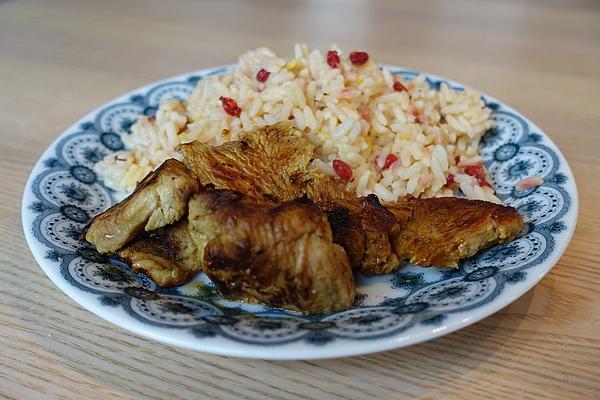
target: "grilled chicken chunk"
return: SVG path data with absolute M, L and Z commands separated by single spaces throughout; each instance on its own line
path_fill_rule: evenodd
M 104 253 L 117 251 L 143 231 L 151 231 L 176 222 L 186 213 L 187 203 L 192 194 L 198 192 L 200 185 L 186 167 L 180 162 L 174 159 L 168 159 L 160 167 L 145 177 L 138 185 L 133 193 L 125 199 L 92 219 L 86 229 L 85 239 L 96 247 L 99 252 Z
M 158 285 L 164 287 L 177 286 L 185 283 L 202 270 L 202 252 L 203 248 L 199 248 L 193 240 L 188 227 L 188 219 L 184 218 L 174 225 L 159 230 L 147 237 L 139 239 L 131 243 L 118 252 L 119 256 L 129 263 L 133 271 L 143 273 L 148 276 Z
M 189 223 L 197 234 L 219 227 L 221 232 L 209 240 L 204 250 L 204 271 L 227 298 L 261 302 L 267 305 L 315 313 L 336 311 L 349 308 L 353 304 L 355 293 L 355 284 L 348 258 L 342 248 L 333 242 L 332 232 L 325 216 L 311 200 L 301 199 L 276 205 L 246 197 L 240 193 L 224 190 L 206 190 L 194 196 L 189 205 Z
M 408 260 L 414 264 L 424 266 L 457 267 L 460 259 L 472 256 L 479 251 L 492 245 L 512 241 L 523 229 L 523 219 L 514 208 L 483 201 L 454 198 L 432 198 L 428 199 L 410 200 L 405 202 L 385 205 L 397 218 L 398 228 L 392 236 L 394 251 L 401 260 Z
M 337 200 L 317 203 L 327 216 L 333 232 L 335 242 L 343 246 L 349 256 L 353 268 L 359 270 L 366 275 L 389 272 L 398 267 L 400 263 L 398 258 L 394 252 L 389 238 L 398 229 L 395 217 L 386 207 L 381 204 L 377 196 L 372 195 L 351 200 Z
M 175 224 L 160 230 L 146 238 L 142 238 L 123 248 L 119 253 L 122 258 L 129 262 L 134 270 L 145 273 L 161 286 L 175 286 L 183 284 L 203 269 L 204 250 L 208 242 L 221 233 L 224 228 L 211 213 L 209 208 L 200 206 L 202 199 L 214 192 L 213 187 L 206 188 L 202 187 L 196 196 L 189 199 L 187 207 L 187 216 Z
M 313 157 L 314 145 L 297 131 L 288 123 L 279 123 L 274 125 L 257 128 L 251 132 L 242 133 L 237 141 L 226 142 L 220 146 L 212 147 L 196 141 L 178 146 L 178 150 L 183 157 L 183 161 L 198 178 L 203 185 L 212 184 L 219 189 L 236 190 L 249 196 L 274 202 L 291 200 L 306 196 L 316 201 L 334 198 L 352 198 L 349 194 L 344 192 L 339 182 L 316 169 L 308 168 Z

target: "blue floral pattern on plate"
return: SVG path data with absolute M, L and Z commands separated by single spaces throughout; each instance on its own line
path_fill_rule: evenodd
M 490 314 L 523 293 L 548 271 L 564 250 L 574 228 L 577 210 L 575 185 L 566 161 L 547 137 L 536 127 L 515 111 L 485 95 L 484 100 L 493 111 L 494 126 L 482 140 L 481 152 L 499 197 L 507 204 L 517 208 L 526 220 L 526 228 L 519 238 L 506 245 L 492 247 L 463 262 L 458 270 L 437 270 L 407 265 L 394 274 L 369 278 L 359 277 L 357 301 L 353 309 L 332 314 L 310 315 L 223 300 L 204 275 L 182 288 L 161 289 L 143 275 L 133 273 L 125 263 L 99 254 L 80 237 L 83 228 L 92 216 L 114 204 L 117 196 L 100 182 L 93 171 L 93 165 L 107 155 L 123 148 L 122 135 L 127 135 L 137 116 L 153 114 L 162 98 L 185 98 L 199 80 L 209 75 L 224 73 L 227 67 L 219 67 L 160 82 L 127 95 L 90 114 L 62 135 L 41 158 L 31 175 L 23 202 L 24 226 L 32 252 L 46 273 L 73 298 L 98 314 L 123 326 L 168 342 L 217 353 L 267 358 L 314 358 L 356 354 L 396 347 L 428 339 L 459 328 Z M 544 185 L 520 193 L 513 188 L 518 181 L 529 175 L 543 177 Z M 454 88 L 463 89 L 462 85 L 429 75 L 428 82 L 435 87 L 445 80 Z M 417 73 L 391 66 L 391 72 L 411 79 Z M 352 342 L 369 343 L 361 348 L 352 347 Z

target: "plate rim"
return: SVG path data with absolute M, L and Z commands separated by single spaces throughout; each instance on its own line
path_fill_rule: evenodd
M 29 174 L 22 196 L 21 206 L 22 228 L 30 251 L 39 266 L 55 285 L 77 304 L 103 319 L 128 331 L 170 345 L 225 356 L 274 360 L 307 360 L 337 358 L 368 354 L 400 348 L 431 340 L 465 328 L 495 313 L 515 301 L 534 287 L 560 260 L 570 243 L 576 227 L 579 213 L 579 197 L 575 177 L 566 158 L 548 134 L 525 116 L 506 103 L 480 91 L 482 96 L 501 105 L 505 109 L 521 117 L 532 127 L 542 134 L 551 150 L 559 157 L 564 171 L 570 179 L 565 188 L 566 192 L 571 196 L 570 208 L 563 217 L 568 222 L 566 231 L 547 258 L 531 270 L 536 272 L 509 292 L 505 291 L 489 303 L 474 309 L 451 314 L 458 322 L 448 322 L 428 328 L 420 327 L 418 334 L 407 335 L 403 332 L 381 338 L 365 340 L 353 340 L 337 338 L 334 342 L 320 346 L 296 342 L 274 345 L 265 345 L 243 343 L 219 337 L 215 338 L 197 338 L 193 341 L 182 339 L 172 335 L 173 329 L 154 326 L 135 319 L 119 308 L 99 307 L 97 297 L 70 284 L 62 276 L 43 255 L 47 247 L 35 237 L 31 229 L 33 221 L 33 212 L 28 208 L 35 199 L 31 187 L 43 166 L 43 161 L 51 156 L 60 140 L 75 131 L 80 124 L 90 119 L 111 105 L 121 102 L 136 94 L 147 91 L 161 84 L 185 79 L 199 74 L 205 75 L 234 66 L 236 64 L 226 64 L 201 69 L 155 81 L 127 92 L 100 105 L 83 116 L 57 136 L 47 147 L 37 159 Z M 431 78 L 469 89 L 469 86 L 438 75 L 390 64 L 379 65 L 403 71 L 421 73 Z

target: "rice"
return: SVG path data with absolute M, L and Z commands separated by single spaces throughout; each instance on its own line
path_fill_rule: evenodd
M 459 92 L 442 83 L 438 91 L 428 86 L 425 76 L 420 75 L 409 81 L 393 75 L 385 68 L 380 69 L 372 59 L 357 67 L 335 46 L 329 47 L 340 55 L 341 62 L 336 69 L 328 65 L 326 54 L 303 45 L 295 45 L 293 59 L 287 61 L 265 47 L 250 51 L 241 56 L 236 67 L 219 76 L 210 76 L 199 81 L 190 96 L 182 102 L 175 100 L 162 101 L 154 118 L 142 117 L 133 125 L 131 133 L 122 137 L 127 150 L 109 156 L 97 164 L 95 169 L 109 188 L 130 193 L 142 178 L 166 159 L 177 156 L 175 149 L 179 143 L 197 140 L 214 146 L 235 139 L 240 132 L 281 121 L 290 121 L 317 147 L 312 166 L 334 177 L 336 173 L 331 166 L 333 160 L 342 160 L 352 168 L 353 175 L 346 188 L 360 197 L 374 192 L 383 200 L 392 202 L 406 196 L 427 197 L 463 195 L 468 198 L 499 202 L 484 178 L 472 176 L 468 166 L 481 165 L 478 150 L 480 138 L 491 126 L 490 113 L 478 92 L 468 89 Z M 224 109 L 220 97 L 233 98 L 242 111 L 239 116 L 229 115 Z M 255 77 L 262 68 L 270 73 L 266 82 L 259 82 Z M 386 158 L 392 154 L 398 160 L 386 167 Z M 394 91 L 394 82 L 399 82 L 408 90 Z

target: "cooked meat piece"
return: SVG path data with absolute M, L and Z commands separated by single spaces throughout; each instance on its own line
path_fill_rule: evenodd
M 424 266 L 457 267 L 460 259 L 472 256 L 482 249 L 498 243 L 505 243 L 514 239 L 522 230 L 523 220 L 514 208 L 483 201 L 454 198 L 433 198 L 430 199 L 411 200 L 395 204 L 386 204 L 387 208 L 394 214 L 398 222 L 398 228 L 392 236 L 392 242 L 396 253 L 401 260 L 409 260 L 414 264 Z
M 202 184 L 212 184 L 219 189 L 237 190 L 251 197 L 263 199 L 274 202 L 292 200 L 306 195 L 315 201 L 350 196 L 342 189 L 340 182 L 316 169 L 308 169 L 313 157 L 314 146 L 307 138 L 303 137 L 288 123 L 279 123 L 274 125 L 258 128 L 253 131 L 240 134 L 238 141 L 231 141 L 215 147 L 206 145 L 196 141 L 178 146 L 178 150 L 183 157 L 183 161 L 198 178 Z
M 276 205 L 247 197 L 237 192 L 209 189 L 194 196 L 189 203 L 189 221 L 196 235 L 207 230 L 206 225 L 220 227 L 221 232 L 209 241 L 204 250 L 204 271 L 226 298 L 256 301 L 272 306 L 314 313 L 337 311 L 349 308 L 353 304 L 355 293 L 355 284 L 348 258 L 341 247 L 333 243 L 331 230 L 324 214 L 310 200 L 301 199 Z
M 195 275 L 202 270 L 202 248 L 196 246 L 188 230 L 188 221 L 186 217 L 174 225 L 158 230 L 148 237 L 139 239 L 126 246 L 118 253 L 124 260 L 128 262 L 134 271 L 143 273 L 150 277 L 157 285 L 165 287 L 182 285 L 188 281 Z
M 187 203 L 190 197 L 199 190 L 199 184 L 183 163 L 173 159 L 169 159 L 153 172 L 147 175 L 138 185 L 133 193 L 125 199 L 92 219 L 86 229 L 85 239 L 96 247 L 99 252 L 104 253 L 117 251 L 143 231 L 151 231 L 176 222 L 183 216 L 187 208 Z
M 366 240 L 366 236 L 361 224 L 361 220 L 351 215 L 349 209 L 329 200 L 328 202 L 319 202 L 317 204 L 327 217 L 333 234 L 333 241 L 344 248 L 348 256 L 351 265 L 354 270 L 359 269 L 365 254 Z
M 349 256 L 353 268 L 366 275 L 390 272 L 400 264 L 399 260 L 393 250 L 390 240 L 390 236 L 397 228 L 396 220 L 393 214 L 379 202 L 378 197 L 372 194 L 368 196 L 350 200 L 340 200 L 316 203 L 327 215 L 334 237 L 334 242 L 340 244 L 346 251 Z

